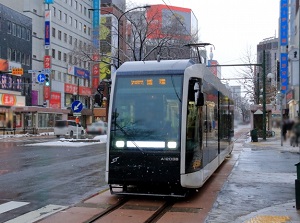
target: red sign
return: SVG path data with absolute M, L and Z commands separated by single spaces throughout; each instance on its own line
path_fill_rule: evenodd
M 97 88 L 99 84 L 99 77 L 93 77 L 92 87 L 93 89 L 97 89 Z
M 49 107 L 54 108 L 61 108 L 61 93 L 59 92 L 51 92 L 49 103 Z
M 91 88 L 86 87 L 82 86 L 80 86 L 79 89 L 79 94 L 82 95 L 90 96 L 92 93 Z
M 14 106 L 16 103 L 16 99 L 15 95 L 6 94 L 2 94 L 2 99 L 1 97 L 2 105 L 9 106 Z
M 94 63 L 93 68 L 92 76 L 96 76 L 99 75 L 99 64 L 95 64 Z
M 50 98 L 50 87 L 48 86 L 44 86 L 44 100 L 49 100 Z
M 44 68 L 51 68 L 51 56 L 47 55 L 45 55 L 44 58 Z
M 64 89 L 65 93 L 76 94 L 77 94 L 77 85 L 65 83 L 64 85 Z

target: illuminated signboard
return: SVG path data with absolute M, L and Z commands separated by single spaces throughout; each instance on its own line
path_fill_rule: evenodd
M 166 85 L 166 79 L 164 78 L 159 78 L 158 80 L 148 79 L 137 79 L 131 80 L 131 84 L 132 86 L 137 85 L 153 86 L 158 85 Z

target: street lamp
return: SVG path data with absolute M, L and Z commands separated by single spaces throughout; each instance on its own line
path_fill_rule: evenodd
M 123 16 L 127 13 L 136 9 L 140 9 L 144 8 L 145 9 L 150 7 L 152 6 L 147 5 L 143 6 L 135 7 L 126 11 L 119 16 L 118 21 L 118 46 L 117 48 L 118 52 L 117 57 L 118 65 L 118 69 L 120 66 L 120 31 L 119 33 L 120 29 L 120 21 Z

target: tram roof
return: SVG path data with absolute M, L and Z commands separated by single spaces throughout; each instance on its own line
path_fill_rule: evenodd
M 157 74 L 157 71 L 160 71 L 160 74 L 166 74 L 183 73 L 186 68 L 194 64 L 196 64 L 191 60 L 162 60 L 160 61 L 134 61 L 126 62 L 120 66 L 116 73 L 119 75 L 132 75 L 137 73 L 140 74 Z
M 147 74 L 151 75 L 160 74 L 178 74 L 187 72 L 188 73 L 202 74 L 202 76 L 207 82 L 211 84 L 225 95 L 231 98 L 231 93 L 220 80 L 219 78 L 212 74 L 210 70 L 206 66 L 205 64 L 197 64 L 192 60 L 163 60 L 159 61 L 129 61 L 122 64 L 116 72 L 117 75 L 124 75 Z

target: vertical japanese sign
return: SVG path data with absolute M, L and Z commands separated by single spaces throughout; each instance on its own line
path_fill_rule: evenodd
M 286 48 L 288 45 L 288 13 L 289 15 L 288 8 L 288 0 L 280 0 L 280 46 L 281 50 Z M 288 53 L 284 52 L 281 51 L 280 62 L 280 69 L 281 89 L 281 94 L 285 94 L 288 89 Z
M 50 69 L 51 67 L 51 56 L 47 55 L 45 55 L 44 58 L 44 68 L 46 68 Z
M 48 49 L 50 48 L 50 37 L 51 29 L 50 25 L 51 17 L 51 11 L 49 10 L 45 10 L 45 40 L 44 45 L 45 43 L 45 48 Z
M 94 62 L 92 66 L 92 87 L 93 91 L 97 91 L 96 90 L 100 81 L 100 76 L 99 78 L 100 73 L 100 69 L 99 64 L 100 58 L 98 53 L 100 48 L 100 26 L 101 4 L 101 0 L 94 0 L 93 3 L 93 10 L 94 8 L 93 15 L 93 25 L 92 38 L 94 50 L 93 59 Z
M 281 63 L 280 64 L 280 70 L 281 86 L 281 91 L 284 95 L 288 89 L 288 54 L 286 53 L 281 53 L 280 58 Z

